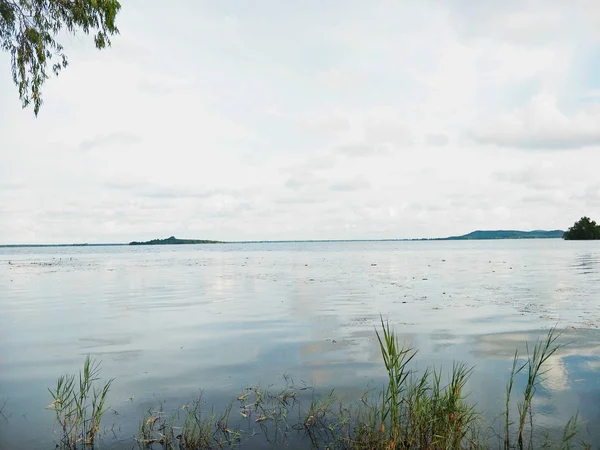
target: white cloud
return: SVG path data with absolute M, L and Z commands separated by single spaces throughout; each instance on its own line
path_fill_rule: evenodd
M 426 142 L 431 145 L 440 146 L 444 146 L 448 144 L 449 140 L 448 136 L 447 136 L 443 134 L 437 134 L 431 133 L 433 134 L 427 134 L 426 138 Z
M 309 186 L 313 186 L 321 181 L 320 179 L 311 174 L 303 174 L 301 175 L 294 175 L 289 178 L 285 183 L 285 187 L 292 189 L 296 189 L 303 188 Z
M 346 131 L 352 126 L 346 117 L 333 115 L 333 116 L 310 117 L 303 122 L 303 128 L 310 132 L 327 134 Z
M 503 147 L 510 147 L 530 149 L 577 149 L 589 146 L 600 146 L 600 108 L 596 105 L 592 108 L 581 110 L 569 117 L 564 114 L 559 110 L 553 97 L 546 95 L 537 95 L 528 104 L 512 112 L 503 114 L 498 118 L 473 130 L 470 135 L 478 143 L 495 145 Z
M 349 192 L 361 190 L 370 188 L 371 184 L 368 180 L 363 177 L 356 177 L 352 179 L 339 181 L 334 183 L 330 185 L 330 190 L 334 191 L 343 192 Z
M 370 117 L 365 121 L 364 130 L 365 139 L 369 142 L 376 144 L 389 144 L 401 146 L 410 146 L 413 142 L 412 134 L 408 126 L 402 122 L 397 120 L 385 118 L 386 117 Z
M 336 149 L 337 152 L 348 157 L 365 157 L 379 155 L 383 155 L 390 152 L 389 145 L 383 144 L 371 144 L 364 142 L 360 142 L 356 143 L 351 143 L 339 145 Z
M 363 87 L 367 79 L 366 75 L 362 74 L 358 71 L 354 71 L 337 69 L 328 69 L 316 73 L 315 78 L 316 83 L 327 90 L 348 94 L 352 94 L 352 92 Z
M 248 8 L 234 2 L 161 2 L 157 0 L 133 0 L 124 6 L 117 23 L 122 33 L 105 52 L 96 51 L 91 40 L 81 36 L 65 39 L 71 65 L 57 78 L 47 81 L 40 118 L 34 119 L 31 110 L 21 110 L 6 54 L 0 54 L 0 234 L 3 242 L 123 241 L 173 235 L 220 239 L 287 239 L 423 237 L 452 235 L 483 228 L 563 228 L 598 205 L 595 168 L 600 165 L 600 81 L 592 75 L 600 71 L 600 8 L 594 0 L 481 2 L 448 0 L 324 3 L 310 0 L 294 10 L 288 3 L 263 0 Z M 580 149 L 575 153 L 555 150 Z
M 112 146 L 125 146 L 142 142 L 142 138 L 134 134 L 124 131 L 115 132 L 96 136 L 90 139 L 83 140 L 78 147 L 82 150 L 91 150 L 99 147 Z

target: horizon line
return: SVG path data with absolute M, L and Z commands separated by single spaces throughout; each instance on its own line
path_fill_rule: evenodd
M 414 241 L 445 240 L 451 240 L 477 232 L 522 232 L 526 233 L 541 232 L 560 232 L 564 233 L 564 230 L 557 229 L 555 230 L 547 230 L 535 229 L 530 231 L 516 230 L 476 230 L 462 235 L 458 235 L 443 237 L 419 238 L 401 238 L 365 239 L 301 239 L 279 240 L 262 240 L 220 241 L 209 244 L 195 244 L 198 245 L 238 244 L 269 243 L 291 243 L 314 242 L 391 242 Z M 89 246 L 87 247 L 129 246 L 131 243 L 61 243 L 55 244 L 31 243 L 29 244 L 0 244 L 0 248 L 35 247 L 68 247 Z M 473 239 L 476 240 L 495 240 L 493 239 Z M 181 244 L 171 244 L 174 245 L 183 245 Z M 193 244 L 184 244 L 187 245 L 195 245 Z

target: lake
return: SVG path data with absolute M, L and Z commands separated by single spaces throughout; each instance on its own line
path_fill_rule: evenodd
M 15 248 L 0 248 L 0 407 L 0 449 L 53 449 L 53 413 L 44 408 L 52 401 L 47 388 L 53 387 L 59 374 L 77 372 L 88 354 L 101 361 L 103 377 L 115 377 L 108 401 L 111 407 L 104 417 L 104 448 L 135 448 L 134 436 L 145 412 L 159 401 L 171 409 L 196 396 L 202 388 L 204 402 L 218 406 L 235 399 L 245 385 L 279 383 L 285 374 L 322 392 L 336 388 L 351 395 L 383 384 L 385 377 L 374 329 L 380 325 L 380 314 L 389 321 L 402 340 L 419 350 L 413 367 L 419 371 L 430 365 L 451 368 L 454 359 L 477 365 L 467 387 L 474 392 L 470 398 L 491 422 L 502 410 L 503 396 L 515 348 L 544 334 L 553 324 L 565 330 L 561 339 L 569 343 L 548 361 L 550 370 L 534 401 L 535 420 L 549 429 L 561 427 L 575 411 L 587 422 L 586 439 L 600 445 L 600 243 L 553 240 L 258 243 L 179 246 Z

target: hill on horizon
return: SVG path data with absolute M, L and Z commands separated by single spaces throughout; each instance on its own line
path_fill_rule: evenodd
M 206 244 L 223 243 L 219 241 L 208 240 L 186 239 L 179 239 L 172 236 L 165 239 L 155 239 L 148 241 L 144 241 L 140 242 L 136 241 L 130 242 L 129 245 L 166 245 L 189 244 Z
M 508 230 L 477 230 L 461 236 L 453 236 L 445 238 L 440 238 L 443 240 L 464 240 L 487 239 L 557 239 L 563 237 L 564 231 L 560 230 L 536 230 L 530 231 Z

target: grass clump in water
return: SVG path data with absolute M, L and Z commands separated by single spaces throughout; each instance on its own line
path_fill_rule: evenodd
M 54 411 L 60 428 L 60 439 L 57 446 L 62 449 L 75 449 L 94 444 L 96 437 L 100 430 L 100 422 L 107 409 L 105 405 L 106 397 L 112 384 L 113 378 L 107 381 L 98 388 L 95 382 L 99 381 L 100 363 L 93 360 L 89 356 L 85 359 L 83 370 L 79 372 L 79 376 L 73 375 L 63 375 L 58 378 L 55 389 L 48 389 L 54 401 L 46 408 Z
M 162 403 L 158 410 L 149 410 L 140 425 L 137 441 L 140 448 L 145 449 L 152 449 L 156 443 L 164 449 L 195 450 L 201 450 L 232 448 L 240 441 L 240 431 L 229 426 L 229 418 L 231 410 L 231 405 L 223 413 L 218 415 L 213 412 L 205 414 L 202 408 L 202 396 L 188 404 L 183 405 L 174 413 L 168 416 L 163 410 Z
M 463 364 L 455 363 L 449 376 L 448 385 L 442 386 L 442 371 L 428 369 L 419 377 L 407 367 L 417 352 L 410 348 L 400 346 L 396 335 L 382 319 L 382 333 L 376 332 L 388 378 L 387 386 L 382 390 L 380 406 L 367 405 L 367 414 L 360 418 L 354 437 L 348 442 L 348 448 L 357 449 L 445 449 L 478 448 L 477 442 L 468 438 L 475 436 L 478 415 L 466 400 L 464 388 L 473 369 Z

